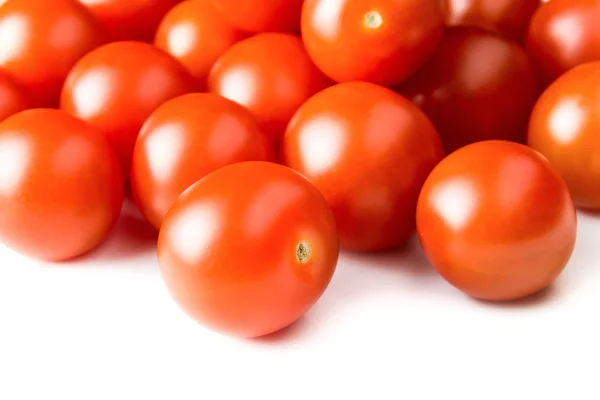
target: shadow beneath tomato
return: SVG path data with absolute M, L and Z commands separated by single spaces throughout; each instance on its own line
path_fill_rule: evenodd
M 311 334 L 311 325 L 306 317 L 303 316 L 292 324 L 274 333 L 261 337 L 252 340 L 258 344 L 271 346 L 274 345 L 287 344 L 292 341 L 300 340 Z
M 516 309 L 527 309 L 547 306 L 554 302 L 559 300 L 560 292 L 555 285 L 552 285 L 547 288 L 530 296 L 521 299 L 501 302 L 495 301 L 490 301 L 478 299 L 472 299 L 482 306 L 500 309 L 505 309 L 509 310 Z

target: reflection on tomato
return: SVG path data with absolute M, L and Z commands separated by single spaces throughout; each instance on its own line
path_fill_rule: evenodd
M 544 157 L 535 151 L 521 144 L 501 141 L 487 141 L 470 145 L 453 153 L 438 165 L 427 180 L 420 195 L 417 212 L 417 231 L 426 254 L 432 264 L 448 282 L 469 295 L 480 299 L 501 301 L 522 298 L 546 288 L 563 270 L 573 252 L 576 235 L 576 213 L 566 185 Z
M 228 335 L 244 337 L 258 337 L 280 330 L 300 318 L 321 296 L 333 276 L 339 252 L 335 222 L 327 203 L 319 191 L 300 175 L 285 167 L 267 162 L 247 162 L 230 165 L 208 175 L 184 192 L 167 214 L 159 236 L 158 257 L 163 278 L 177 303 L 193 318 L 212 329 Z
M 483 140 L 498 139 L 524 142 L 526 138 L 528 118 L 539 93 L 539 84 L 531 63 L 522 49 L 515 43 L 475 27 L 457 27 L 448 29 L 438 50 L 429 63 L 406 82 L 398 88 L 399 92 L 411 99 L 429 116 L 438 130 L 448 153 L 468 144 Z
M 19 85 L 15 81 L 9 74 L 2 70 L 0 70 L 0 122 L 12 115 L 24 110 L 28 109 L 30 105 L 30 101 L 25 93 L 24 89 Z
M 263 32 L 298 32 L 300 27 L 300 14 L 304 0 L 212 0 L 212 4 L 220 11 L 223 17 L 233 26 L 240 30 L 254 33 Z
M 433 126 L 427 118 L 414 104 L 391 90 L 370 83 L 356 82 L 336 85 L 319 93 L 307 101 L 299 110 L 290 123 L 282 147 L 282 161 L 308 178 L 325 196 L 333 210 L 338 226 L 341 246 L 347 250 L 372 251 L 383 250 L 402 245 L 414 232 L 416 203 L 421 186 L 432 169 L 443 157 L 442 144 Z
M 91 127 L 59 110 L 37 109 L 25 111 L 12 116 L 0 123 L 0 239 L 8 246 L 29 256 L 51 261 L 61 261 L 81 255 L 94 248 L 104 239 L 117 220 L 123 199 L 124 184 L 117 157 L 106 141 Z

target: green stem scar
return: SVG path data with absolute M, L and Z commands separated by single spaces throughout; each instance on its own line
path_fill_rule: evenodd
M 312 248 L 310 244 L 306 241 L 302 241 L 297 245 L 296 250 L 296 258 L 299 263 L 304 264 L 309 263 L 307 262 L 311 259 L 312 253 Z
M 383 23 L 383 19 L 380 13 L 376 11 L 371 11 L 367 13 L 366 13 L 364 17 L 364 23 L 366 27 L 373 29 L 379 28 L 382 24 Z

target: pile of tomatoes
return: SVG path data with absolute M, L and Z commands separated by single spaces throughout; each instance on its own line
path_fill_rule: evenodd
M 158 232 L 158 260 L 163 278 L 177 303 L 196 320 L 221 333 L 248 338 L 269 334 L 293 323 L 320 298 L 334 275 L 340 249 L 357 252 L 379 252 L 401 247 L 416 233 L 430 262 L 448 282 L 472 297 L 503 302 L 531 295 L 548 287 L 568 263 L 576 240 L 577 208 L 600 210 L 600 0 L 172 0 L 0 0 L 0 238 L 7 247 L 47 262 L 72 259 L 93 250 L 107 238 L 119 217 L 124 199 L 131 196 L 143 216 Z

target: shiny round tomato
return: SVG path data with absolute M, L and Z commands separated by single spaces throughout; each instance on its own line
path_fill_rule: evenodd
M 330 80 L 324 76 L 310 60 L 299 37 L 283 33 L 263 33 L 237 43 L 226 52 L 215 64 L 209 78 L 209 87 L 210 91 L 234 101 L 249 109 L 275 141 L 279 141 L 283 135 L 290 119 L 296 111 L 308 98 L 331 84 Z
M 417 211 L 417 230 L 420 241 L 430 262 L 449 283 L 470 296 L 484 300 L 505 301 L 519 299 L 533 294 L 549 286 L 567 265 L 575 245 L 577 219 L 574 205 L 564 181 L 545 158 L 537 152 L 521 144 L 503 141 L 484 141 L 467 146 L 450 155 L 436 167 L 427 180 L 420 195 Z
M 339 253 L 335 220 L 322 194 L 303 177 L 290 169 L 276 164 L 264 162 L 245 162 L 227 166 L 208 175 L 186 190 L 169 211 L 160 232 L 158 243 L 158 259 L 163 278 L 175 300 L 192 318 L 214 330 L 229 335 L 243 337 L 256 337 L 270 334 L 291 324 L 303 315 L 321 296 L 333 276 Z
M 45 107 L 57 107 L 61 88 L 68 73 L 78 59 L 91 50 L 105 42 L 106 34 L 102 27 L 90 12 L 74 0 L 13 0 L 8 0 L 0 9 L 0 67 L 14 76 L 17 81 L 26 89 L 34 106 Z
M 577 206 L 590 209 L 600 209 L 600 62 L 592 62 L 574 68 L 559 77 L 543 94 L 534 108 L 530 122 L 528 141 L 529 145 L 545 155 L 566 181 Z
M 438 130 L 448 153 L 468 144 L 478 141 L 496 139 L 524 142 L 526 138 L 528 118 L 540 91 L 538 81 L 530 61 L 518 44 L 475 27 L 456 27 L 448 29 L 440 46 L 429 63 L 400 87 L 398 91 L 412 100 L 429 116 Z
M 67 78 L 61 99 L 61 108 L 71 114 L 91 124 L 107 137 L 119 155 L 125 176 L 129 176 L 132 154 L 136 139 L 144 122 L 156 108 L 168 100 L 193 90 L 194 85 L 192 76 L 171 56 L 151 45 L 139 42 L 116 42 L 101 47 L 88 54 L 77 63 Z
M 124 195 L 124 181 L 116 155 L 106 140 L 87 124 L 59 110 L 35 109 L 16 114 L 0 123 L 0 240 L 9 247 L 28 256 L 50 261 L 62 261 L 81 255 L 96 247 L 104 240 L 119 216 Z
M 169 101 L 157 109 L 145 123 L 137 140 L 133 157 L 131 182 L 133 195 L 138 206 L 142 213 L 156 228 L 160 227 L 167 211 L 181 193 L 191 185 L 209 173 L 229 164 L 246 161 L 274 161 L 274 151 L 272 143 L 262 131 L 250 112 L 234 102 L 213 94 L 202 93 L 185 95 Z
M 307 51 L 317 66 L 332 79 L 341 82 L 360 80 L 390 86 L 398 84 L 417 71 L 433 53 L 441 40 L 444 28 L 444 14 L 438 0 L 375 0 L 371 1 L 349 0 L 306 0 L 302 15 L 302 34 Z
M 151 42 L 154 38 L 155 33 L 161 20 L 169 10 L 182 0 L 77 0 L 86 6 L 94 13 L 107 29 L 113 41 L 114 40 L 137 40 Z
M 0 122 L 10 116 L 27 109 L 30 107 L 30 102 L 23 88 L 17 84 L 11 75 L 0 69 Z
M 197 81 L 199 89 L 206 89 L 208 75 L 213 65 L 222 54 L 235 43 L 244 38 L 245 34 L 226 23 L 215 10 L 212 4 L 205 1 L 187 0 L 174 8 L 165 16 L 158 29 L 155 41 L 156 46 L 164 50 L 176 58 L 187 68 Z
M 429 173 L 443 157 L 442 144 L 431 122 L 414 104 L 391 90 L 366 82 L 341 83 L 323 91 L 308 100 L 298 111 L 290 123 L 283 142 L 281 158 L 283 162 L 308 178 L 325 196 L 333 210 L 339 231 L 341 247 L 356 251 L 375 251 L 388 249 L 404 244 L 414 232 L 416 202 L 422 185 Z
M 250 32 L 298 32 L 300 27 L 300 14 L 304 0 L 212 0 L 212 4 L 219 10 L 224 18 L 233 26 L 240 30 Z

